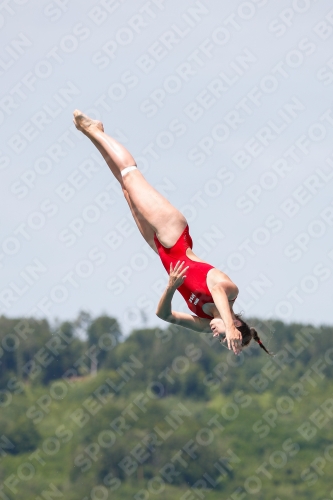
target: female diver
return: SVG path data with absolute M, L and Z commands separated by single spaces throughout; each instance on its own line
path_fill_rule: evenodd
M 200 259 L 192 251 L 192 243 L 187 222 L 184 216 L 147 182 L 137 167 L 135 161 L 129 152 L 114 139 L 105 134 L 102 123 L 92 119 L 75 109 L 73 119 L 76 128 L 85 134 L 99 150 L 113 174 L 119 182 L 139 230 L 146 241 L 160 257 L 163 264 L 169 275 L 169 282 L 159 302 L 156 313 L 159 318 L 195 331 L 206 331 L 210 328 L 214 336 L 227 343 L 228 349 L 232 349 L 235 354 L 239 354 L 244 346 L 248 345 L 252 338 L 269 354 L 261 342 L 255 329 L 250 327 L 233 312 L 233 306 L 238 294 L 238 288 L 226 274 Z M 181 293 L 193 315 L 172 310 L 171 304 L 176 288 Z

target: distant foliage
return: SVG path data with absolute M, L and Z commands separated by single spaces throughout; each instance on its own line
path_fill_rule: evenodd
M 324 453 L 326 445 L 333 440 L 332 428 L 326 424 L 332 416 L 331 382 L 333 375 L 332 327 L 295 324 L 286 325 L 280 321 L 265 322 L 255 318 L 248 322 L 257 329 L 262 340 L 275 357 L 270 357 L 254 342 L 237 357 L 208 333 L 202 334 L 171 325 L 164 328 L 136 329 L 124 340 L 117 319 L 106 315 L 93 319 L 86 313 L 81 313 L 76 320 L 52 326 L 45 320 L 0 318 L 0 475 L 4 478 L 17 474 L 19 464 L 27 461 L 35 449 L 41 461 L 34 461 L 36 473 L 30 483 L 21 481 L 14 499 L 43 498 L 42 489 L 59 488 L 67 500 L 81 500 L 85 498 L 147 498 L 150 479 L 163 486 L 163 499 L 200 497 L 202 490 L 186 492 L 188 488 L 207 477 L 214 488 L 204 496 L 208 500 L 232 497 L 261 464 L 266 464 L 274 480 L 259 476 L 262 484 L 259 498 L 270 500 L 293 496 L 306 499 L 324 498 L 329 486 L 330 474 L 321 476 L 322 486 L 311 489 L 309 468 L 312 460 Z M 306 428 L 314 429 L 315 440 L 306 439 L 298 430 L 313 412 L 314 416 Z
M 2 438 L 2 443 L 6 445 L 5 448 L 6 452 L 13 455 L 30 452 L 35 450 L 40 442 L 41 438 L 38 428 L 33 422 L 26 417 L 26 411 L 28 407 L 28 401 L 23 397 L 19 398 L 17 395 L 14 401 L 4 410 L 0 414 L 0 426 Z

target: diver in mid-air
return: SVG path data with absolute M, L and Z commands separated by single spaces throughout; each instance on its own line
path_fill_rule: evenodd
M 160 257 L 163 264 L 169 275 L 169 282 L 158 304 L 156 314 L 160 319 L 197 331 L 205 331 L 209 329 L 237 355 L 253 338 L 266 352 L 270 354 L 262 343 L 256 330 L 248 326 L 232 309 L 238 294 L 238 288 L 226 274 L 196 256 L 192 250 L 192 243 L 187 222 L 181 212 L 151 186 L 140 172 L 131 154 L 120 144 L 105 133 L 102 123 L 87 116 L 77 110 L 74 113 L 74 125 L 89 138 L 101 153 L 110 169 L 119 182 L 139 230 L 146 241 Z M 171 303 L 176 289 L 181 293 L 193 315 L 172 310 Z

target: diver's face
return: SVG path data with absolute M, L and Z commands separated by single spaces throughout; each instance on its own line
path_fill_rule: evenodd
M 223 334 L 225 338 L 225 326 L 223 321 L 219 318 L 215 318 L 210 321 L 210 327 L 213 333 L 213 336 L 218 336 Z
M 224 323 L 222 319 L 220 318 L 215 318 L 210 321 L 210 327 L 213 333 L 213 336 L 220 336 L 222 340 L 223 339 L 224 339 L 226 335 L 225 333 L 226 331 Z M 241 321 L 235 318 L 234 320 L 234 324 L 236 328 L 242 325 Z

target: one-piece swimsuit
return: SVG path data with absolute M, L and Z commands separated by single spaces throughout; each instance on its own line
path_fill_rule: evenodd
M 155 234 L 154 239 L 161 261 L 169 274 L 171 262 L 174 268 L 177 262 L 186 261 L 183 267 L 190 266 L 186 273 L 186 277 L 184 282 L 178 289 L 185 300 L 190 310 L 200 318 L 212 319 L 212 316 L 207 315 L 202 309 L 205 303 L 214 303 L 213 298 L 208 288 L 206 281 L 209 270 L 215 267 L 207 263 L 194 261 L 189 258 L 186 254 L 186 250 L 193 247 L 192 239 L 189 233 L 189 227 L 187 225 L 177 241 L 171 248 L 164 247 L 160 242 Z

